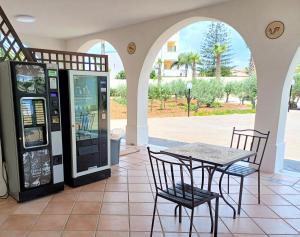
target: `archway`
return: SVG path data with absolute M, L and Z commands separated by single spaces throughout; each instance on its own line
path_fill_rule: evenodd
M 172 119 L 169 118 L 148 120 L 149 132 L 149 136 L 153 136 L 157 138 L 168 140 L 170 139 L 178 141 L 189 142 L 201 141 L 204 142 L 217 143 L 221 145 L 228 145 L 230 141 L 230 137 L 233 126 L 244 128 L 249 128 L 254 127 L 255 116 L 250 108 L 248 110 L 250 114 L 246 115 L 237 115 L 237 117 L 242 119 L 229 118 L 225 125 L 226 126 L 225 133 L 220 123 L 219 119 L 223 120 L 227 116 L 219 116 L 204 117 L 198 115 L 205 115 L 200 111 L 191 114 L 196 116 L 186 121 L 187 112 L 183 111 L 186 109 L 186 99 L 184 95 L 183 96 L 181 104 L 184 104 L 183 109 L 179 115 L 177 115 L 170 110 L 167 111 L 173 114 L 169 117 L 177 117 Z M 244 48 L 248 51 L 246 67 L 251 61 L 253 64 L 253 59 L 250 55 L 250 50 L 240 34 L 228 25 L 215 20 L 199 18 L 190 18 L 173 26 L 159 37 L 150 50 L 146 58 L 141 74 L 139 85 L 139 95 L 138 97 L 142 99 L 141 95 L 145 96 L 146 85 L 148 87 L 149 75 L 151 73 L 152 65 L 158 61 L 157 59 L 162 57 L 162 48 L 169 58 L 167 61 L 174 61 L 178 60 L 174 58 L 170 59 L 170 52 L 167 51 L 169 47 L 171 51 L 175 50 L 174 41 L 178 40 L 178 33 L 187 28 L 193 26 L 195 31 L 199 25 L 222 24 L 231 29 L 231 31 L 238 35 L 238 40 L 241 40 Z M 178 78 L 181 78 L 185 82 L 191 80 L 192 70 L 188 73 L 190 78 L 186 79 L 186 77 L 182 75 L 185 68 L 184 66 L 175 72 L 170 67 L 161 74 L 166 77 L 162 81 L 166 80 L 166 84 L 174 82 L 176 79 L 176 73 Z M 215 121 L 204 128 L 210 128 L 215 125 L 215 127 L 219 126 L 219 129 L 209 129 L 204 133 L 211 133 L 210 137 L 205 136 L 194 127 L 198 127 L 201 131 L 199 125 L 204 124 L 213 117 L 215 117 Z M 250 76 L 245 74 L 244 78 L 239 78 L 235 76 L 231 78 L 227 77 L 222 79 L 222 83 L 227 84 L 227 82 L 242 81 Z M 222 103 L 222 106 L 215 111 L 216 114 L 225 113 L 243 113 L 243 111 L 228 110 L 223 110 L 225 103 Z M 148 114 L 149 115 L 149 107 L 152 107 L 150 102 L 146 101 L 150 106 L 143 105 L 148 111 L 139 111 L 138 116 L 143 120 L 141 113 Z M 217 140 L 215 139 L 220 133 L 224 135 L 224 139 Z M 231 99 L 234 99 L 237 106 L 239 104 L 238 99 L 230 94 Z M 162 70 L 167 66 L 166 60 L 162 60 Z M 198 77 L 198 71 L 196 79 L 206 80 L 207 78 Z M 191 51 L 191 49 L 181 51 L 181 53 L 187 53 Z M 156 146 L 163 141 L 159 140 L 158 142 L 154 142 Z M 189 125 L 191 126 L 189 131 L 185 131 Z M 152 85 L 157 82 L 150 80 Z M 170 145 L 170 140 L 165 143 Z M 160 117 L 166 117 L 160 113 Z M 254 102 L 256 99 L 256 94 L 254 97 Z M 184 129 L 180 132 L 179 132 L 180 128 Z M 150 143 L 152 143 L 153 139 L 150 139 Z M 144 74 L 149 72 L 148 76 Z M 257 88 L 255 82 L 255 91 Z M 194 37 L 190 36 L 190 40 Z M 165 75 L 169 72 L 169 76 Z M 170 95 L 174 97 L 174 94 Z M 256 78 L 255 72 L 254 77 Z
M 113 45 L 108 42 L 104 40 L 97 39 L 86 42 L 78 51 L 94 54 L 104 54 L 108 55 L 108 59 L 110 79 L 110 126 L 111 130 L 121 130 L 123 136 L 123 130 L 125 134 L 127 120 L 127 88 L 126 75 L 122 60 L 119 54 Z
M 286 80 L 284 85 L 283 92 L 281 110 L 281 118 L 279 126 L 284 127 L 281 136 L 285 137 L 285 150 L 284 157 L 278 161 L 285 169 L 292 171 L 300 172 L 300 145 L 299 140 L 300 126 L 299 122 L 300 116 L 299 95 L 300 73 L 299 67 L 300 63 L 300 46 L 296 52 L 287 74 Z

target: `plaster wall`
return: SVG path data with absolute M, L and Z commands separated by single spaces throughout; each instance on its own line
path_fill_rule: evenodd
M 258 101 L 255 128 L 265 131 L 270 129 L 271 135 L 263 166 L 264 171 L 272 172 L 281 168 L 281 162 L 284 156 L 284 136 L 288 95 L 286 91 L 288 86 L 285 82 L 289 68 L 300 42 L 300 16 L 297 9 L 300 9 L 300 2 L 296 0 L 255 0 L 247 1 L 234 0 L 229 2 L 185 12 L 121 28 L 67 40 L 67 48 L 71 50 L 83 49 L 88 44 L 97 39 L 103 39 L 108 41 L 116 48 L 122 59 L 127 74 L 128 90 L 128 116 L 127 133 L 128 143 L 137 144 L 146 144 L 148 136 L 147 127 L 147 94 L 149 74 L 157 53 L 168 38 L 185 26 L 194 22 L 206 19 L 214 19 L 223 21 L 235 28 L 245 39 L 253 55 L 257 67 L 258 87 Z M 285 24 L 285 33 L 279 39 L 271 40 L 265 36 L 265 28 L 272 20 L 282 20 Z M 132 41 L 136 42 L 137 50 L 134 55 L 129 55 L 126 50 L 126 45 Z
M 65 50 L 66 48 L 66 41 L 64 40 L 52 38 L 44 37 L 33 35 L 24 34 L 20 34 L 19 36 L 22 42 L 28 47 L 36 48 L 40 48 L 56 50 Z

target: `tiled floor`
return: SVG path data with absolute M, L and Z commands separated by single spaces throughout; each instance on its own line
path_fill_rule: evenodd
M 18 204 L 12 199 L 0 200 L 0 236 L 11 237 L 17 236 L 36 237 L 91 237 L 144 237 L 149 236 L 153 206 L 153 182 L 146 151 L 142 147 L 141 152 L 121 157 L 120 165 L 113 168 L 112 177 L 107 180 L 73 189 L 66 187 L 66 190 L 58 194 L 22 204 Z M 232 219 L 232 210 L 222 202 L 220 206 L 219 233 L 220 237 L 275 236 L 300 236 L 300 178 L 287 174 L 279 174 L 274 176 L 262 175 L 262 204 L 257 206 L 257 190 L 255 185 L 257 181 L 255 176 L 246 179 L 241 216 L 235 220 Z M 184 210 L 182 223 L 178 224 L 178 219 L 173 216 L 174 205 L 164 200 L 159 200 L 158 213 L 155 224 L 155 237 L 175 237 L 188 236 L 190 210 Z M 212 236 L 208 233 L 210 224 L 207 205 L 203 205 L 196 209 L 194 223 L 194 236 L 201 236 L 205 237 Z M 239 180 L 231 179 L 231 187 L 230 202 L 236 205 Z M 213 188 L 215 188 L 219 177 L 215 176 Z

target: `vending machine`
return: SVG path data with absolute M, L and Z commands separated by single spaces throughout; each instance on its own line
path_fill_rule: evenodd
M 63 136 L 63 146 L 65 182 L 71 186 L 77 186 L 89 183 L 109 177 L 111 176 L 110 163 L 109 110 L 109 98 L 108 73 L 104 72 L 94 72 L 67 70 L 59 70 L 59 79 L 62 100 L 61 101 Z
M 62 144 L 60 118 L 59 88 L 58 79 L 58 71 L 56 66 L 36 63 L 22 62 L 11 62 L 7 61 L 0 63 L 0 124 L 2 143 L 3 157 L 7 171 L 8 178 L 9 194 L 20 202 L 29 200 L 56 192 L 64 189 L 63 170 Z

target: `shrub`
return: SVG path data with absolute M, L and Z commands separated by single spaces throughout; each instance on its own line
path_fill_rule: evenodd
M 293 85 L 291 97 L 293 103 L 296 104 L 299 102 L 300 96 L 300 73 L 298 73 L 294 76 L 295 84 Z
M 229 100 L 229 96 L 234 92 L 234 82 L 229 82 L 227 83 L 226 83 L 224 87 L 224 91 L 226 95 L 226 102 L 227 104 Z
M 155 70 L 152 70 L 150 74 L 150 79 L 157 79 L 157 74 Z
M 127 104 L 127 86 L 125 85 L 120 85 L 114 89 L 115 91 L 115 101 L 121 104 Z
M 186 92 L 186 82 L 185 82 L 181 79 L 177 80 L 176 80 L 169 83 L 168 86 L 171 92 L 175 97 L 177 103 L 177 99 L 180 98 L 184 97 Z
M 214 103 L 216 99 L 221 98 L 222 98 L 224 93 L 222 81 L 216 79 L 204 80 L 195 80 L 194 78 L 193 82 L 192 97 L 196 99 L 198 108 L 199 108 L 201 104 L 203 104 L 210 108 L 213 103 Z
M 119 72 L 118 73 L 115 78 L 116 79 L 123 79 L 121 80 L 126 79 L 126 74 L 124 70 L 122 70 Z

